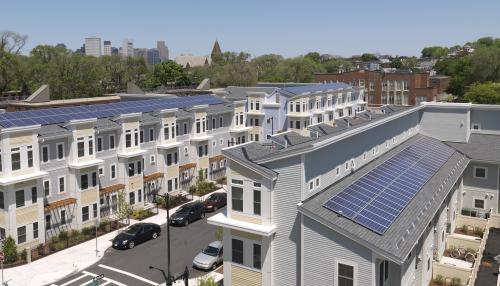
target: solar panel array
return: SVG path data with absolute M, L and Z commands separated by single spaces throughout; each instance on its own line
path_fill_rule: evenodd
M 452 148 L 428 137 L 423 137 L 375 168 L 324 203 L 323 207 L 335 212 L 381 235 L 389 228 L 403 210 L 426 183 L 441 167 L 451 156 L 456 151 Z
M 111 117 L 129 113 L 146 112 L 150 112 L 164 109 L 179 108 L 185 108 L 197 105 L 212 104 L 216 104 L 223 103 L 223 100 L 211 95 L 199 95 L 197 96 L 192 96 L 172 98 L 143 100 L 119 102 L 117 103 L 99 104 L 83 106 L 57 108 L 12 112 L 0 114 L 0 125 L 5 128 L 27 126 L 39 124 L 43 125 L 61 123 L 71 120 Z
M 298 94 L 306 92 L 313 92 L 326 91 L 330 89 L 331 89 L 335 90 L 343 88 L 341 89 L 352 87 L 348 84 L 338 82 L 340 83 L 322 84 L 318 84 L 308 85 L 298 86 L 286 87 L 282 89 L 285 90 L 289 92 L 294 94 Z

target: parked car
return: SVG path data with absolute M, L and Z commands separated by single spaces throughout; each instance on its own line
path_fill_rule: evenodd
M 204 202 L 205 211 L 208 212 L 216 211 L 221 208 L 225 206 L 226 206 L 227 200 L 227 194 L 225 193 L 214 193 L 209 196 Z
M 120 233 L 113 239 L 112 244 L 114 248 L 127 248 L 132 249 L 136 245 L 151 239 L 155 239 L 161 234 L 161 229 L 159 225 L 152 223 L 138 223 L 130 226 Z
M 216 269 L 218 265 L 220 265 L 223 261 L 223 245 L 221 241 L 215 241 L 211 243 L 196 256 L 193 261 L 193 266 L 196 268 L 205 270 Z
M 186 204 L 179 208 L 170 218 L 170 223 L 173 225 L 187 225 L 193 221 L 197 219 L 201 219 L 205 217 L 205 210 L 201 202 L 197 201 L 190 203 Z

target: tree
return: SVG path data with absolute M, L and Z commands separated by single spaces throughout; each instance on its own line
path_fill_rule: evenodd
M 160 82 L 163 86 L 174 86 L 185 85 L 189 81 L 187 76 L 184 71 L 182 66 L 178 64 L 171 60 L 167 60 L 156 65 L 154 67 L 153 75 L 159 83 Z
M 257 82 L 257 73 L 254 67 L 247 63 L 243 63 L 239 62 L 241 63 L 236 63 L 220 65 L 213 68 L 213 73 L 212 80 L 213 84 L 217 87 L 226 87 L 231 85 L 240 86 L 254 86 Z
M 207 275 L 202 277 L 201 277 L 196 280 L 196 285 L 199 286 L 217 286 L 219 285 L 212 276 Z
M 491 46 L 489 47 L 481 47 L 476 49 L 474 53 L 470 57 L 471 79 L 475 82 L 482 82 L 493 81 L 500 82 L 500 47 Z
M 338 73 L 344 71 L 349 71 L 353 67 L 352 63 L 343 59 L 331 59 L 322 63 L 322 65 L 328 73 Z
M 476 83 L 469 86 L 464 96 L 464 99 L 470 102 L 480 104 L 500 104 L 500 83 L 487 82 L 485 83 Z
M 284 60 L 278 65 L 277 70 L 278 75 L 277 80 L 281 82 L 314 82 L 314 73 L 324 73 L 325 69 L 320 63 L 316 63 L 309 59 L 304 57 L 297 57 Z
M 400 69 L 403 67 L 403 64 L 400 58 L 396 58 L 392 60 L 390 66 L 391 68 L 395 68 Z
M 449 51 L 449 49 L 445 47 L 435 46 L 430 46 L 432 47 L 427 47 L 423 48 L 421 52 L 422 58 L 439 58 L 443 57 L 447 55 Z
M 125 195 L 123 191 L 119 192 L 118 191 L 117 206 L 117 219 L 121 221 L 128 218 L 132 213 L 133 210 L 129 203 L 126 200 Z
M 363 62 L 376 61 L 377 59 L 377 58 L 374 54 L 368 53 L 364 53 L 363 55 L 362 53 L 361 59 Z
M 14 262 L 17 260 L 18 256 L 16 243 L 14 239 L 9 235 L 10 236 L 7 236 L 3 242 L 3 250 L 6 262 Z
M 20 50 L 24 47 L 27 37 L 28 36 L 23 36 L 11 31 L 2 31 L 0 34 L 0 93 L 12 89 L 20 89 L 24 84 L 20 80 L 22 73 L 20 59 L 21 61 Z
M 273 82 L 277 81 L 278 76 L 277 72 L 277 68 L 278 64 L 284 60 L 281 55 L 271 54 L 267 54 L 255 58 L 251 61 L 251 65 L 253 66 L 256 71 L 257 75 L 257 80 L 267 82 Z
M 308 53 L 307 53 L 304 57 L 309 59 L 313 61 L 313 62 L 320 63 L 321 61 L 321 57 L 319 53 L 317 52 L 310 52 Z

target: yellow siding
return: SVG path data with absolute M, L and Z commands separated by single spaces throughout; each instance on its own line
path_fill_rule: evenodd
M 202 169 L 209 168 L 210 164 L 209 166 L 209 157 L 204 157 L 199 159 L 199 169 Z
M 125 121 L 123 123 L 123 128 L 126 130 L 130 129 L 134 129 L 139 128 L 139 124 L 137 120 L 137 119 L 133 118 L 135 119 L 125 119 Z
M 142 189 L 143 185 L 143 183 L 142 176 L 135 176 L 130 178 L 129 177 L 128 185 L 128 189 L 129 191 L 133 191 L 137 189 Z
M 38 208 L 37 204 L 32 206 L 28 207 L 17 210 L 16 211 L 16 225 L 18 226 L 22 226 L 33 222 L 38 220 Z
M 237 230 L 231 229 L 231 235 L 233 236 L 237 236 L 243 238 L 245 238 L 256 241 L 261 241 L 262 239 L 262 237 L 258 235 L 241 231 Z
M 0 210 L 0 225 L 4 228 L 6 228 L 6 222 L 7 212 L 6 212 L 2 210 Z
M 251 223 L 258 224 L 262 224 L 262 222 L 260 218 L 257 218 L 240 214 L 238 213 L 232 212 L 231 214 L 231 218 L 237 220 Z
M 21 132 L 17 134 L 12 134 L 10 137 L 10 143 L 11 147 L 15 147 L 17 145 L 33 145 L 33 137 L 32 132 L 28 131 L 29 132 Z
M 79 125 L 77 129 L 76 130 L 75 134 L 77 138 L 82 137 L 93 136 L 94 134 L 93 123 L 89 123 L 85 124 Z
M 179 169 L 177 165 L 175 166 L 168 166 L 166 169 L 166 176 L 169 178 L 173 178 L 178 177 L 179 173 Z
M 81 193 L 81 205 L 83 206 L 87 205 L 92 204 L 98 201 L 99 195 L 98 189 L 96 188 L 92 188 L 87 190 L 86 190 Z
M 206 117 L 206 112 L 202 111 L 204 112 L 196 112 L 195 115 L 195 120 L 199 118 L 203 118 Z
M 16 190 L 21 189 L 31 188 L 31 187 L 36 185 L 36 180 L 32 180 L 28 181 L 25 181 L 20 183 L 16 183 L 14 186 L 15 191 Z
M 229 176 L 240 176 L 254 180 L 258 180 L 262 179 L 262 176 L 240 165 L 233 161 L 231 161 L 230 164 L 230 172 Z
M 235 111 L 234 111 L 235 113 L 240 112 L 245 112 L 245 109 L 246 105 L 241 105 L 243 106 L 235 107 Z
M 234 286 L 257 286 L 262 285 L 262 275 L 261 273 L 257 271 L 253 271 L 249 269 L 233 265 L 231 265 L 231 285 Z

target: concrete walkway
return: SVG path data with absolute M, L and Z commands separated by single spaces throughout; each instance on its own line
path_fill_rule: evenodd
M 97 238 L 97 247 L 98 253 L 96 256 L 96 240 L 94 239 L 66 249 L 37 260 L 31 263 L 3 270 L 3 274 L 4 282 L 7 282 L 9 286 L 32 286 L 49 285 L 58 281 L 66 277 L 81 271 L 99 261 L 103 256 L 106 250 L 112 245 L 111 241 L 121 229 L 101 236 Z M 144 220 L 141 222 L 149 222 L 161 225 L 166 223 L 167 211 L 159 208 L 158 214 Z M 173 214 L 180 206 L 170 209 L 170 214 Z M 136 224 L 138 221 L 131 219 L 129 224 Z M 201 197 L 194 196 L 193 201 L 197 200 Z M 222 188 L 215 192 L 225 192 Z M 205 199 L 207 195 L 200 199 Z

